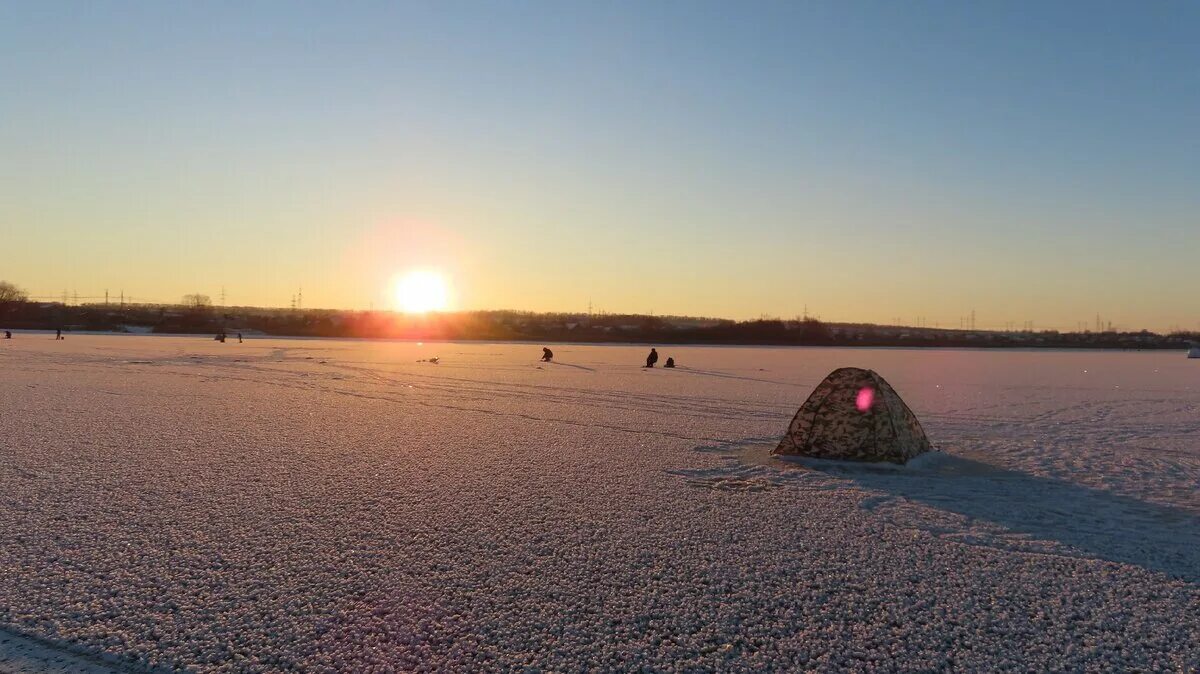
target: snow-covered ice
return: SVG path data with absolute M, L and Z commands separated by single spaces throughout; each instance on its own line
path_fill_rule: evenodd
M 556 363 L 539 364 L 540 345 L 251 339 L 223 345 L 203 338 L 20 334 L 0 344 L 0 629 L 0 671 L 34 671 L 39 657 L 110 671 L 184 668 L 193 671 L 817 670 L 822 671 L 1195 671 L 1200 665 L 1200 366 L 1180 353 L 957 351 L 662 347 L 681 368 L 642 370 L 646 347 L 554 345 Z M 811 389 L 834 368 L 851 365 L 879 370 L 921 419 L 937 451 L 901 468 L 778 459 L 767 454 Z

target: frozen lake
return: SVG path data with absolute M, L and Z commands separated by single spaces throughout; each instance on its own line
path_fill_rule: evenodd
M 1200 363 L 1177 352 L 1054 352 L 663 347 L 681 368 L 643 370 L 645 347 L 553 345 L 556 363 L 539 364 L 540 345 L 253 339 L 242 344 L 178 337 L 20 334 L 0 344 L 0 636 L 0 671 L 142 670 L 180 666 L 194 671 L 649 670 L 1193 670 L 1200 666 Z M 902 469 L 801 466 L 766 456 L 806 396 L 831 369 L 849 365 L 874 369 L 886 378 L 920 418 L 939 454 Z

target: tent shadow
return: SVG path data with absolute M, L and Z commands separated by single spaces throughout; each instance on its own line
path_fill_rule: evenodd
M 810 469 L 853 482 L 859 486 L 884 495 L 864 500 L 863 506 L 901 526 L 913 527 L 969 544 L 1036 553 L 1095 558 L 1132 565 L 1200 584 L 1200 517 L 1196 513 L 1066 481 L 1036 476 L 961 457 L 939 453 L 901 467 L 841 462 L 802 461 Z

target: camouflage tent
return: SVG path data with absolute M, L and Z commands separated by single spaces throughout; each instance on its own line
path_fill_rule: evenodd
M 772 453 L 778 455 L 799 455 L 825 459 L 902 463 L 932 448 L 919 422 L 891 386 L 877 372 L 856 368 L 841 368 L 827 376 L 799 409 L 783 439 Z

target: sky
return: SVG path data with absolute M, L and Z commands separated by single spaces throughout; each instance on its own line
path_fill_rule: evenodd
M 917 323 L 956 328 L 974 309 L 979 327 L 1074 328 L 1097 317 L 1125 328 L 1200 328 L 1196 264 L 1200 243 L 1200 8 L 1196 2 L 360 2 L 0 2 L 0 276 L 39 297 L 118 297 L 170 302 L 195 291 L 235 305 L 287 306 L 299 291 L 305 307 L 392 309 L 394 278 L 415 268 L 448 278 L 454 309 L 588 310 L 746 318 L 811 314 L 826 320 Z

